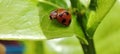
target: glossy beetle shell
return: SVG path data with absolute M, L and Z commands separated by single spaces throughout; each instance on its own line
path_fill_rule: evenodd
M 71 15 L 67 10 L 63 9 L 58 9 L 56 10 L 51 12 L 50 17 L 51 20 L 56 19 L 57 19 L 58 22 L 66 26 L 68 26 L 71 22 Z

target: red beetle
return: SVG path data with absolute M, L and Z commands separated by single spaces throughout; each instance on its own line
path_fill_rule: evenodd
M 68 26 L 71 22 L 71 15 L 67 10 L 63 9 L 58 9 L 56 10 L 51 12 L 50 17 L 51 20 L 56 19 L 57 19 L 58 22 L 66 26 Z

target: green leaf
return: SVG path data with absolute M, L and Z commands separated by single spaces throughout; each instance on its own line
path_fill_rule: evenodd
M 59 3 L 54 3 L 47 1 L 40 1 L 38 7 L 39 5 L 39 11 L 40 21 L 40 25 L 42 30 L 44 34 L 48 39 L 57 38 L 63 37 L 67 37 L 74 36 L 72 35 L 78 36 L 82 39 L 84 39 L 84 36 L 78 23 L 76 20 L 76 18 L 73 14 L 72 16 L 72 20 L 70 25 L 69 26 L 65 26 L 59 23 L 55 20 L 51 21 L 53 20 L 50 20 L 49 16 L 51 11 L 58 9 L 59 7 L 63 8 L 65 7 L 61 7 L 63 6 L 58 4 Z M 59 2 L 62 4 L 64 4 L 64 2 L 60 2 L 61 1 L 63 0 L 56 0 Z
M 68 8 L 67 4 L 65 0 L 45 0 L 50 2 L 52 2 L 50 3 L 56 4 L 63 8 Z
M 90 36 L 93 36 L 95 31 L 96 30 L 98 26 L 107 14 L 112 7 L 116 1 L 117 0 L 97 0 L 97 7 L 96 11 L 91 11 L 90 13 L 88 22 L 87 27 L 87 31 Z
M 41 30 L 39 26 L 39 19 L 37 5 L 38 1 L 36 0 L 32 1 L 34 0 L 0 0 L 0 37 L 1 37 L 0 39 L 8 39 L 6 40 L 10 39 L 14 40 L 13 39 L 19 40 L 20 39 L 34 39 L 35 36 L 35 39 L 40 39 L 38 40 L 45 39 L 43 35 L 42 34 Z M 32 37 L 34 38 L 31 38 Z
M 120 47 L 120 43 L 117 41 L 120 41 L 120 0 L 117 0 L 115 4 L 108 14 L 107 14 L 105 18 L 101 23 L 99 27 L 97 29 L 95 33 L 95 34 L 94 38 L 97 52 L 97 54 L 120 54 L 120 50 L 119 52 Z
M 119 51 L 120 47 L 120 42 L 119 44 L 120 38 L 120 1 L 118 0 L 116 4 L 115 2 L 115 6 L 113 6 L 113 7 L 110 11 L 106 16 L 105 18 L 101 23 L 97 29 L 95 33 L 94 39 L 96 52 L 98 54 L 120 54 L 120 49 Z M 78 39 L 77 41 L 75 37 L 70 37 L 66 38 L 67 37 L 63 38 L 60 38 L 56 39 L 48 40 L 45 46 L 45 50 L 46 54 L 84 54 L 82 49 L 79 44 L 79 43 Z

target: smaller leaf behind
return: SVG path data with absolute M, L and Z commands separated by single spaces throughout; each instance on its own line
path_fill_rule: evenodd
M 90 11 L 89 19 L 88 22 L 87 27 L 87 31 L 90 36 L 93 36 L 94 34 L 94 33 L 101 22 L 107 14 L 114 4 L 116 0 L 97 0 L 97 7 L 96 11 Z

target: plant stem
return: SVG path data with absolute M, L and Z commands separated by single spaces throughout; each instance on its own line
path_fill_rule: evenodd
M 80 25 L 85 36 L 86 41 L 87 39 L 88 44 L 86 44 L 83 42 L 81 42 L 81 46 L 82 46 L 84 53 L 85 54 L 96 54 L 96 51 L 95 50 L 93 38 L 90 38 L 90 36 L 88 36 L 85 30 L 84 26 L 82 22 L 82 18 L 80 24 Z M 78 18 L 80 16 L 79 14 Z M 80 38 L 79 40 L 81 41 Z
M 88 46 L 85 42 L 84 44 L 84 40 L 83 42 L 79 37 L 77 37 L 82 47 L 84 54 L 89 54 L 88 51 Z
M 96 10 L 97 4 L 97 0 L 91 0 L 90 2 L 89 9 L 94 10 Z
M 76 18 L 78 20 L 78 23 L 80 23 L 80 26 L 82 28 L 82 31 L 83 31 L 86 40 L 87 40 L 88 44 L 85 43 L 83 40 L 80 39 L 80 38 L 78 37 L 80 43 L 83 49 L 84 54 L 96 54 L 96 52 L 95 52 L 94 41 L 93 41 L 93 38 L 90 38 L 91 36 L 88 35 L 86 31 L 86 22 L 88 21 L 86 19 L 88 18 L 86 17 L 85 13 L 83 14 L 80 13 L 81 10 L 84 9 L 84 6 L 82 7 L 82 4 L 79 3 L 79 0 L 75 0 L 73 1 L 73 0 L 70 0 L 71 3 L 71 5 L 73 9 L 78 9 L 73 12 L 73 13 L 75 12 L 75 13 L 77 13 L 77 14 L 75 14 L 78 17 Z M 91 10 L 96 10 L 96 4 L 97 4 L 97 0 L 91 0 L 90 4 L 89 9 L 91 9 Z M 80 9 L 79 6 L 81 6 Z M 94 3 L 93 5 L 92 3 Z M 92 36 L 93 37 L 93 36 Z
M 83 21 L 86 17 L 86 15 L 81 15 L 81 13 L 77 13 L 77 19 L 79 24 L 80 22 L 80 25 L 84 34 L 86 41 L 87 39 L 88 44 L 84 44 L 86 43 L 82 42 L 80 38 L 79 39 L 80 42 L 84 52 L 84 54 L 96 54 L 94 46 L 93 38 L 90 38 L 92 37 L 88 35 L 86 31 L 86 29 L 84 25 L 86 23 L 82 23 L 85 21 Z
M 84 54 L 89 54 L 88 51 L 88 45 L 84 44 L 80 42 L 81 45 L 83 49 Z
M 94 48 L 94 43 L 93 39 L 89 39 L 88 41 L 89 45 L 88 46 L 89 50 L 89 54 L 96 54 L 95 47 Z
M 90 38 L 90 36 L 88 36 L 86 32 L 84 27 L 83 26 L 82 24 L 81 26 L 85 36 L 86 41 L 87 39 L 88 45 L 86 44 L 85 46 L 85 44 L 81 42 L 81 44 L 83 48 L 83 50 L 87 52 L 83 52 L 85 53 L 83 54 L 96 54 L 94 43 L 93 38 Z M 84 48 L 87 48 L 87 50 L 88 51 L 84 50 Z M 84 44 L 84 45 L 83 46 L 83 44 Z
M 88 44 L 86 44 L 82 41 L 81 40 L 78 36 L 78 38 L 80 43 L 83 49 L 84 54 L 96 54 L 95 47 L 94 48 L 94 43 L 93 39 L 89 39 L 89 37 L 87 40 Z

